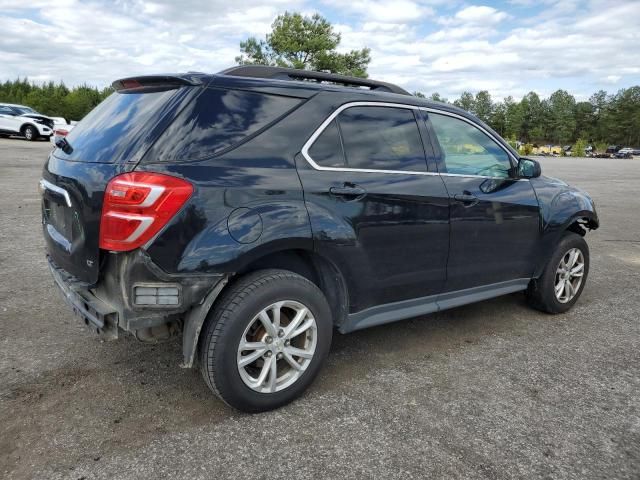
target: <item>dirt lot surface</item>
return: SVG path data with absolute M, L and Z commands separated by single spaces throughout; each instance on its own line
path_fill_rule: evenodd
M 342 336 L 336 334 L 328 364 L 306 396 L 289 406 L 267 414 L 247 415 L 231 410 L 210 394 L 197 371 L 179 369 L 180 341 L 149 347 L 129 338 L 102 344 L 75 320 L 59 295 L 45 266 L 37 184 L 49 144 L 2 138 L 0 145 L 0 473 L 1 479 L 258 478 L 401 478 L 495 478 L 640 479 L 640 194 L 640 160 L 550 158 L 542 160 L 545 173 L 565 179 L 589 191 L 596 200 L 603 227 L 588 236 L 593 264 L 584 294 L 572 312 L 554 317 L 528 309 L 520 293 L 438 314 Z

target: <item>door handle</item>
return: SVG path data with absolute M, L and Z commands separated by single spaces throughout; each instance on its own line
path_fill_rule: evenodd
M 479 201 L 478 197 L 468 192 L 464 192 L 463 194 L 455 194 L 454 196 L 454 200 L 463 203 L 465 207 L 469 207 L 474 205 L 478 203 Z
M 360 198 L 366 194 L 366 190 L 360 187 L 354 186 L 348 186 L 347 185 L 340 187 L 331 187 L 329 191 L 332 195 L 337 196 L 349 197 L 353 197 L 352 200 Z

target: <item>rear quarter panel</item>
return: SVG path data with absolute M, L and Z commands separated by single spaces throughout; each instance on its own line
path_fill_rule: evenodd
M 146 248 L 153 261 L 168 273 L 178 274 L 201 273 L 226 273 L 238 271 L 257 258 L 270 253 L 293 248 L 311 250 L 313 246 L 309 217 L 304 202 L 302 188 L 293 159 L 306 139 L 307 124 L 297 110 L 270 128 L 229 152 L 200 161 L 176 163 L 143 162 L 136 169 L 161 172 L 187 179 L 195 186 L 194 194 L 185 207 Z

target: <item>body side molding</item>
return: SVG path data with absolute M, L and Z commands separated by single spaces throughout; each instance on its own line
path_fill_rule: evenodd
M 340 333 L 348 333 L 353 331 L 393 322 L 448 309 L 520 291 L 525 290 L 530 282 L 529 278 L 518 279 L 451 292 L 377 306 L 348 315 L 347 319 L 339 328 Z

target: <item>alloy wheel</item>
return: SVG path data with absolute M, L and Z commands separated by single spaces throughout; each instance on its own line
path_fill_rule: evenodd
M 316 348 L 318 334 L 316 321 L 309 309 L 298 301 L 284 300 L 272 304 L 261 310 L 251 321 L 241 337 L 237 353 L 237 367 L 243 381 L 249 388 L 260 393 L 272 393 L 280 391 L 290 386 L 300 378 L 311 362 Z
M 583 254 L 581 250 L 577 248 L 571 248 L 561 259 L 556 270 L 555 282 L 554 287 L 556 299 L 561 303 L 567 303 L 575 297 L 581 286 L 585 268 L 585 263 Z

